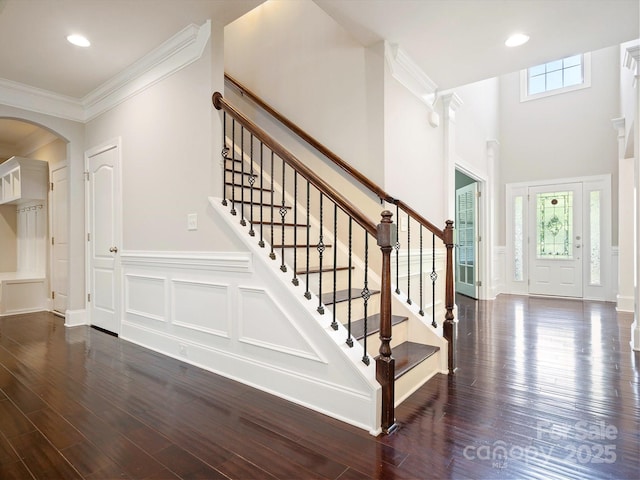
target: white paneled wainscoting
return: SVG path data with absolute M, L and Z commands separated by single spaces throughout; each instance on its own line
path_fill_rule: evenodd
M 318 315 L 313 305 L 297 291 L 292 295 L 293 286 L 284 279 L 275 261 L 256 259 L 248 252 L 128 252 L 121 253 L 123 299 L 120 338 L 272 393 L 375 433 L 378 429 L 380 388 L 375 379 L 375 368 L 352 359 L 363 356 L 359 346 L 349 349 L 342 338 L 330 326 L 330 315 Z

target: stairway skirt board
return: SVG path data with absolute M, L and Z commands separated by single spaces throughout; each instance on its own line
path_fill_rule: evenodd
M 317 296 L 320 265 L 310 261 L 308 272 L 305 265 L 306 257 L 306 232 L 308 228 L 319 232 L 317 223 L 311 218 L 312 228 L 305 225 L 306 218 L 297 220 L 296 225 L 287 213 L 285 225 L 274 220 L 273 248 L 275 260 L 269 258 L 271 235 L 271 218 L 265 220 L 253 211 L 253 223 L 250 223 L 251 210 L 236 208 L 239 213 L 235 217 L 229 214 L 230 200 L 225 207 L 220 199 L 211 198 L 210 202 L 251 250 L 255 262 L 261 261 L 271 265 L 288 287 L 292 287 L 293 267 L 293 250 L 298 250 L 298 254 L 295 274 L 300 284 L 292 293 L 307 304 L 312 315 L 325 325 L 325 334 L 336 337 L 342 352 L 347 354 L 357 369 L 367 371 L 375 379 L 375 360 L 380 346 L 379 333 L 379 291 L 375 288 L 379 279 L 369 271 L 370 288 L 372 293 L 367 314 L 367 328 L 366 351 L 371 360 L 368 367 L 361 362 L 364 352 L 354 355 L 356 349 L 345 347 L 350 327 L 355 346 L 364 341 L 364 314 L 361 295 L 362 273 L 357 273 L 362 261 L 354 262 L 350 271 L 344 257 L 338 261 L 340 268 L 335 274 L 337 287 L 334 304 L 333 281 L 333 272 L 325 272 L 333 267 L 333 253 L 325 253 L 322 271 L 326 277 L 321 298 Z M 447 343 L 428 323 L 426 319 L 418 318 L 412 307 L 395 298 L 393 308 L 397 313 L 392 320 L 394 331 L 391 345 L 398 370 L 396 377 L 396 394 L 394 403 L 398 404 L 436 374 L 447 372 L 446 356 L 440 352 L 446 352 Z M 329 234 L 324 234 L 328 246 L 327 252 L 336 247 L 338 256 L 344 256 L 347 247 L 339 243 L 333 246 L 334 240 Z M 352 300 L 356 300 L 351 306 L 352 319 L 349 326 L 346 312 L 350 291 Z M 353 284 L 356 288 L 349 289 L 345 282 L 349 272 L 356 280 Z M 307 288 L 312 292 L 310 301 L 302 295 L 307 289 L 306 280 L 310 281 Z M 337 332 L 330 326 L 335 314 L 339 325 Z M 299 245 L 294 245 L 292 230 L 299 229 L 297 236 Z M 320 304 L 324 306 L 324 314 L 320 315 L 315 309 Z M 287 264 L 287 272 L 278 271 L 279 264 Z M 243 213 L 246 225 L 242 225 L 237 217 Z M 265 248 L 259 247 L 260 234 L 265 242 Z M 253 237 L 248 234 L 251 228 L 258 234 Z M 281 240 L 283 229 L 286 234 L 284 245 Z M 271 206 L 263 207 L 266 211 L 273 210 Z M 274 198 L 281 198 L 281 194 L 275 194 Z M 245 205 L 252 209 L 256 206 Z M 310 235 L 309 239 L 318 238 Z

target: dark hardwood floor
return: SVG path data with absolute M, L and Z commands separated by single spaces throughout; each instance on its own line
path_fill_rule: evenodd
M 437 375 L 396 410 L 401 427 L 394 435 L 375 438 L 365 432 L 251 388 L 163 356 L 87 327 L 64 328 L 62 319 L 45 313 L 0 318 L 0 478 L 102 479 L 111 478 L 162 479 L 184 478 L 293 479 L 430 479 L 434 478 L 559 479 L 640 479 L 640 355 L 629 350 L 631 315 L 616 314 L 613 304 L 507 296 L 500 296 L 496 301 L 476 302 L 459 296 L 459 369 L 455 377 Z

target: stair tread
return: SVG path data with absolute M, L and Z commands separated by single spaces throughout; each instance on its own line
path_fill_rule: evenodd
M 395 378 L 396 380 L 416 366 L 436 353 L 441 349 L 439 347 L 407 341 L 397 346 L 392 348 L 392 355 L 395 360 Z
M 349 289 L 345 289 L 336 291 L 336 298 L 335 303 L 338 303 L 346 301 L 349 299 Z M 334 292 L 329 292 L 322 295 L 322 303 L 325 305 L 330 305 L 334 303 L 333 296 L 334 298 Z M 352 300 L 360 299 L 362 290 L 353 288 L 351 290 L 351 296 Z M 371 295 L 376 295 L 381 292 L 378 290 L 370 290 Z
M 225 182 L 226 187 L 227 186 L 231 186 L 240 188 L 251 189 L 258 191 L 262 190 L 263 192 L 268 192 L 272 193 L 272 190 L 268 188 L 264 187 L 261 189 L 259 186 L 243 185 L 238 184 L 230 182 Z
M 305 244 L 274 244 L 273 247 L 274 249 L 281 248 L 305 248 L 308 246 Z M 324 244 L 325 249 L 326 248 L 332 248 L 332 244 Z M 309 247 L 314 249 L 317 248 L 317 244 L 313 244 Z
M 379 332 L 380 328 L 380 314 L 372 314 L 367 316 L 367 334 L 371 335 Z M 358 340 L 364 338 L 364 318 L 357 320 L 351 322 L 351 335 Z M 392 315 L 392 326 L 396 325 L 408 320 L 407 316 Z
M 286 227 L 296 227 L 305 228 L 309 225 L 297 223 L 299 224 L 297 224 L 290 222 L 285 222 L 284 225 Z M 266 225 L 271 225 L 272 222 L 267 220 L 262 220 L 264 221 L 254 221 L 253 223 L 257 225 L 261 224 Z M 274 221 L 273 224 L 274 227 L 281 226 L 279 227 L 283 226 L 282 222 L 280 221 Z
M 320 266 L 310 266 L 308 271 L 305 269 L 303 269 L 296 271 L 296 275 L 303 275 L 307 273 L 311 274 L 320 273 Z M 353 270 L 356 267 L 339 266 L 334 269 L 337 271 L 343 271 L 351 269 Z M 330 272 L 334 270 L 333 266 L 323 266 L 322 272 Z
M 241 204 L 245 204 L 254 206 L 258 206 L 275 208 L 279 208 L 283 207 L 288 210 L 292 208 L 292 207 L 288 205 L 284 205 L 268 203 L 261 203 L 256 201 L 252 202 L 251 203 L 250 199 L 245 199 L 243 202 L 242 199 L 237 199 L 236 198 L 235 203 Z

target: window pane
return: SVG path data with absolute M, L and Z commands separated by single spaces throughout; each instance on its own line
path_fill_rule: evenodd
M 524 272 L 523 263 L 524 259 L 523 238 L 523 196 L 517 196 L 514 200 L 514 239 L 513 237 L 514 245 L 514 281 L 523 281 L 524 277 Z
M 582 72 L 582 65 L 577 65 L 564 70 L 564 87 L 568 86 L 577 85 L 583 83 Z
M 546 90 L 552 90 L 564 87 L 563 86 L 562 70 L 560 70 L 547 74 L 547 83 Z
M 536 195 L 536 219 L 537 257 L 541 259 L 571 259 L 573 255 L 572 241 L 573 235 L 572 230 L 573 208 L 573 191 L 542 193 Z
M 600 191 L 592 191 L 590 194 L 590 235 L 589 242 L 591 247 L 590 256 L 590 283 L 593 285 L 601 285 L 601 271 L 600 230 Z
M 530 67 L 529 70 L 529 77 L 544 74 L 546 71 L 544 63 L 543 65 L 539 65 L 534 67 Z
M 563 64 L 562 60 L 558 60 L 556 61 L 550 62 L 546 64 L 546 71 L 547 73 L 555 71 L 561 70 L 563 66 Z
M 533 95 L 544 92 L 546 88 L 545 87 L 545 76 L 538 76 L 530 79 L 528 85 L 528 94 Z
M 578 65 L 581 65 L 582 61 L 582 55 L 576 55 L 574 56 L 565 58 L 563 61 L 564 67 L 565 68 Z

